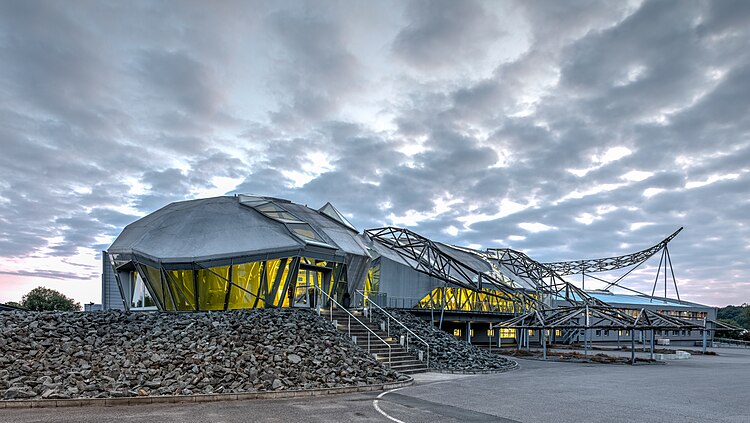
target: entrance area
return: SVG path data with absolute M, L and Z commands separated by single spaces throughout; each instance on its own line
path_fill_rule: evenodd
M 331 269 L 307 264 L 300 264 L 295 287 L 293 291 L 294 295 L 293 302 L 293 307 L 301 307 L 314 308 L 317 306 L 316 302 L 319 295 L 316 291 L 316 287 L 320 288 L 331 295 L 332 273 Z

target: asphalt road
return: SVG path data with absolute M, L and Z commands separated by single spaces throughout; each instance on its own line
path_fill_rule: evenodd
M 245 422 L 252 421 L 275 422 L 303 421 L 308 422 L 348 421 L 357 422 L 390 422 L 386 416 L 402 422 L 615 422 L 750 422 L 750 350 L 718 349 L 719 356 L 695 356 L 688 360 L 674 361 L 664 365 L 640 365 L 636 366 L 564 363 L 519 360 L 520 369 L 505 374 L 483 375 L 450 375 L 434 373 L 418 375 L 416 385 L 383 394 L 375 393 L 281 400 L 230 401 L 212 403 L 46 409 L 0 409 L 0 422 L 109 422 L 132 421 L 181 422 Z M 375 409 L 374 401 L 384 414 Z

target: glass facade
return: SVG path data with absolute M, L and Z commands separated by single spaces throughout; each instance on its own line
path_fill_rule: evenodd
M 480 292 L 465 288 L 445 287 L 447 288 L 435 288 L 427 295 L 417 302 L 414 308 L 425 308 L 423 309 L 438 308 L 448 310 L 466 311 L 514 313 L 514 299 L 507 294 L 493 290 L 485 289 Z
M 370 296 L 370 294 L 378 294 L 380 289 L 380 262 L 368 268 L 369 269 L 365 281 L 363 289 L 365 305 L 367 305 L 367 300 Z
M 516 334 L 516 330 L 515 329 L 507 328 L 501 328 L 500 331 L 500 337 L 503 338 L 515 338 Z
M 346 289 L 345 277 L 335 278 L 345 273 L 343 264 L 296 257 L 290 257 L 206 268 L 197 266 L 193 269 L 178 270 L 160 269 L 146 265 L 136 264 L 137 271 L 131 271 L 132 287 L 131 308 L 158 308 L 169 311 L 204 311 L 275 307 L 314 306 L 312 299 L 315 295 L 315 287 L 320 287 L 339 302 Z
M 147 309 L 156 307 L 156 304 L 148 289 L 142 276 L 139 272 L 135 271 L 131 273 L 131 298 L 130 307 L 134 309 Z

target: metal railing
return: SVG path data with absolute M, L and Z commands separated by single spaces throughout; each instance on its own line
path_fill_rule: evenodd
M 368 304 L 374 306 L 387 317 L 386 322 L 386 332 L 389 337 L 390 335 L 390 321 L 392 320 L 406 330 L 405 343 L 404 347 L 409 351 L 409 347 L 410 335 L 425 345 L 426 357 L 426 364 L 429 368 L 429 362 L 430 348 L 429 344 L 401 322 L 380 306 L 362 291 L 357 290 L 355 293 L 355 298 L 358 293 L 363 299 L 363 304 Z M 372 311 L 367 313 L 370 322 L 372 322 Z
M 444 307 L 446 311 L 488 312 L 486 313 L 505 313 L 510 314 L 514 313 L 513 306 L 500 304 L 490 301 L 467 301 L 460 304 L 460 307 L 455 301 L 430 298 L 426 300 L 424 298 L 392 297 L 388 296 L 384 304 L 385 307 L 397 309 L 416 309 L 441 311 Z
M 357 323 L 367 330 L 367 350 L 368 354 L 371 353 L 371 336 L 373 336 L 388 348 L 388 364 L 391 365 L 392 347 L 387 342 L 340 304 L 327 293 L 317 286 L 314 286 L 317 292 L 318 292 L 327 298 L 330 302 L 329 310 L 330 314 L 330 319 L 333 323 L 333 306 L 334 304 L 348 315 L 347 326 L 347 334 L 351 339 L 351 326 L 352 318 Z M 322 315 L 321 310 L 321 301 L 317 300 L 317 311 L 319 315 Z

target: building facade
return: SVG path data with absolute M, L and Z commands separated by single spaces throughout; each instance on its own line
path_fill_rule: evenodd
M 541 264 L 514 250 L 488 250 L 484 252 L 433 241 L 402 228 L 378 228 L 361 233 L 329 202 L 318 210 L 277 198 L 242 195 L 235 195 L 173 203 L 127 226 L 103 255 L 102 304 L 103 309 L 183 311 L 205 311 L 271 307 L 316 307 L 320 301 L 367 307 L 367 298 L 377 298 L 377 304 L 387 307 L 409 309 L 457 336 L 475 343 L 511 343 L 518 338 L 514 329 L 489 327 L 494 322 L 531 311 L 536 307 L 558 307 L 584 297 L 601 305 L 607 305 L 631 315 L 645 308 L 692 321 L 714 320 L 716 308 L 670 299 L 587 291 L 563 298 L 555 290 L 574 288 Z M 700 331 L 683 331 L 655 334 L 660 338 L 689 343 L 700 339 Z M 625 334 L 604 329 L 593 332 L 593 341 L 618 342 Z M 577 341 L 569 332 L 564 335 L 567 341 Z

